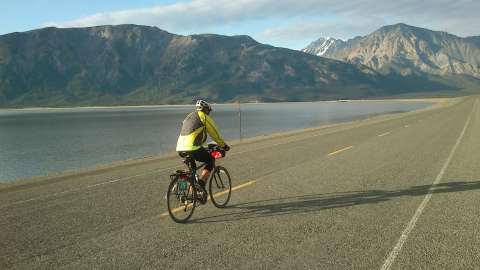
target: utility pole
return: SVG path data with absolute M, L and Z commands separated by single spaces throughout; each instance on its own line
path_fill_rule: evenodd
M 242 118 L 240 102 L 238 101 L 237 100 L 238 110 L 239 126 L 239 137 L 241 143 L 242 140 Z

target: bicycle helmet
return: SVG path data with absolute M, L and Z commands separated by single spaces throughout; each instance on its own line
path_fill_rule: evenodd
M 212 109 L 210 105 L 210 104 L 203 100 L 199 100 L 196 102 L 196 106 L 195 106 L 197 111 L 201 111 L 210 112 Z

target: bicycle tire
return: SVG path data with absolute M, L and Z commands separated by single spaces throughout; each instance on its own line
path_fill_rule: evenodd
M 166 197 L 167 201 L 167 206 L 170 217 L 177 223 L 186 223 L 192 216 L 196 206 L 197 202 L 197 193 L 195 188 L 190 181 L 182 179 L 177 175 L 170 183 L 168 188 Z M 178 191 L 180 180 L 188 182 L 188 186 L 186 189 Z M 179 205 L 172 205 L 173 202 L 180 202 Z M 187 214 L 182 216 L 182 212 Z M 184 206 L 184 209 L 180 208 Z
M 232 188 L 231 183 L 231 178 L 229 173 L 226 168 L 221 166 L 217 166 L 212 174 L 210 178 L 209 185 L 209 193 L 213 204 L 218 208 L 225 208 L 227 205 L 231 197 Z M 219 199 L 225 196 L 224 200 Z

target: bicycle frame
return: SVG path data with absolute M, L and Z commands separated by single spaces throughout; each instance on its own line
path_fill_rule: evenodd
M 197 172 L 206 166 L 206 163 L 203 163 L 199 166 L 197 166 L 196 161 L 191 157 L 185 157 L 184 162 L 187 166 L 187 168 L 191 171 L 189 171 L 191 179 L 196 179 L 193 181 L 198 182 L 198 176 Z M 214 168 L 215 170 L 215 167 Z
M 206 204 L 209 194 L 213 204 L 218 208 L 225 208 L 230 198 L 231 190 L 231 179 L 227 170 L 222 166 L 215 165 L 206 183 L 209 183 L 207 194 L 207 186 L 204 190 L 200 185 L 200 180 L 197 172 L 205 167 L 208 163 L 202 163 L 198 166 L 193 156 L 180 154 L 183 159 L 183 163 L 187 166 L 188 170 L 178 170 L 173 174 L 170 175 L 171 181 L 166 195 L 169 214 L 174 221 L 180 223 L 186 223 L 191 216 L 198 202 L 202 204 Z M 218 200 L 214 195 L 214 190 L 218 189 L 222 190 L 221 194 L 227 194 L 225 200 Z M 181 218 L 175 214 L 182 206 L 185 212 L 189 209 L 191 210 L 187 216 Z M 182 193 L 186 191 L 186 187 L 181 180 L 190 182 L 187 193 L 188 194 L 178 193 L 177 187 L 183 187 Z M 171 209 L 170 199 L 173 195 L 177 197 L 172 201 L 173 205 L 180 203 L 181 207 Z M 226 156 L 223 154 L 220 156 L 216 156 L 216 153 L 211 155 L 216 159 Z M 198 192 L 200 189 L 202 196 L 198 197 Z M 221 179 L 225 177 L 226 183 Z M 222 176 L 220 179 L 220 173 L 221 172 Z M 190 197 L 190 192 L 192 196 Z

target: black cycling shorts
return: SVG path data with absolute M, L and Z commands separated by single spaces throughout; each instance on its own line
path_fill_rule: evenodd
M 178 153 L 182 156 L 182 153 L 186 153 L 191 155 L 195 160 L 201 162 L 206 163 L 205 169 L 209 170 L 207 171 L 212 171 L 213 167 L 214 169 L 215 160 L 209 153 L 205 148 L 202 147 L 197 150 L 193 151 L 183 151 Z

